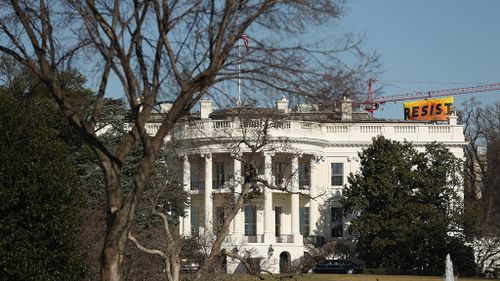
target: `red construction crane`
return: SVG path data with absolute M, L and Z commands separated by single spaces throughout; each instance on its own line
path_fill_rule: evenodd
M 369 112 L 373 114 L 374 111 L 378 109 L 380 105 L 389 102 L 403 101 L 419 99 L 424 98 L 430 98 L 446 96 L 452 96 L 473 93 L 486 92 L 491 91 L 500 90 L 500 83 L 491 84 L 460 88 L 456 88 L 439 90 L 435 90 L 423 92 L 418 92 L 387 96 L 379 97 L 374 100 L 372 94 L 372 84 L 377 80 L 369 79 L 368 84 L 368 94 L 367 98 L 365 102 L 359 103 L 361 105 L 366 105 L 365 109 Z

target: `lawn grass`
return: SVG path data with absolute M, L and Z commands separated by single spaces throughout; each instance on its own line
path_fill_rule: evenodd
M 401 275 L 369 275 L 361 274 L 357 275 L 323 274 L 312 274 L 308 275 L 301 276 L 296 279 L 299 281 L 327 281 L 325 280 L 334 281 L 443 281 L 445 277 L 437 276 L 423 276 Z M 473 278 L 459 278 L 459 280 L 476 281 L 484 280 L 485 279 Z
M 445 277 L 437 276 L 423 276 L 401 275 L 380 275 L 358 274 L 351 275 L 341 274 L 305 274 L 303 275 L 299 275 L 295 277 L 297 281 L 443 281 Z M 227 275 L 228 280 L 249 281 L 259 280 L 256 276 L 244 275 L 236 274 L 234 275 Z M 458 280 L 471 281 L 481 281 L 490 280 L 492 279 L 475 278 L 459 277 Z M 264 281 L 268 281 L 277 280 L 269 277 Z M 293 280 L 292 278 L 287 280 Z

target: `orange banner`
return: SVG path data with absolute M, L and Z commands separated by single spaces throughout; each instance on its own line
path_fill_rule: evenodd
M 448 116 L 453 110 L 453 97 L 448 97 L 444 98 L 440 98 L 428 100 L 421 100 L 413 102 L 403 102 L 404 112 L 404 120 L 415 120 L 438 121 L 442 121 L 447 120 Z

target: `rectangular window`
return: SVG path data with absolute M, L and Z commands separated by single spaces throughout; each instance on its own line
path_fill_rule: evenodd
M 225 219 L 225 208 L 223 207 L 217 207 L 216 210 L 217 223 L 218 229 L 219 230 L 221 229 L 224 223 Z
M 276 236 L 280 236 L 281 234 L 281 218 L 282 208 L 280 207 L 275 207 L 275 234 Z
M 344 173 L 343 168 L 343 163 L 331 163 L 331 185 L 334 186 L 342 186 L 343 184 Z
M 191 207 L 191 234 L 193 237 L 197 237 L 199 233 L 199 208 L 197 207 Z
M 274 182 L 275 180 L 274 184 L 277 186 L 279 186 L 283 184 L 284 174 L 285 167 L 285 163 L 281 162 L 274 162 L 273 168 Z
M 308 189 L 310 186 L 310 171 L 311 171 L 310 167 L 310 163 L 304 162 L 299 162 L 299 188 L 302 189 Z
M 256 209 L 254 205 L 248 204 L 244 206 L 244 211 L 245 221 L 244 219 L 245 225 L 245 236 L 256 236 Z
M 200 190 L 204 189 L 204 181 L 200 179 L 201 177 L 199 164 L 195 163 L 194 162 L 191 166 L 190 173 L 191 171 L 190 177 L 191 175 L 191 189 L 194 190 Z
M 198 164 L 194 163 L 191 163 L 190 168 L 190 173 L 192 181 L 198 181 L 199 177 L 199 169 Z
M 310 211 L 309 207 L 301 207 L 300 209 L 299 207 L 300 225 L 300 234 L 306 237 L 309 236 L 310 228 Z
M 343 236 L 343 209 L 339 207 L 332 207 L 331 210 L 331 237 L 334 238 L 342 238 Z
M 217 188 L 219 188 L 223 186 L 225 181 L 224 162 L 216 162 L 216 175 L 214 183 L 214 187 Z

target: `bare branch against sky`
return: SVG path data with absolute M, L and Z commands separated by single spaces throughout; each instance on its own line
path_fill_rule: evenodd
M 0 53 L 11 57 L 28 68 L 47 86 L 62 112 L 85 139 L 99 159 L 105 178 L 108 217 L 106 237 L 103 252 L 103 280 L 119 280 L 128 234 L 134 222 L 137 208 L 164 140 L 180 117 L 185 116 L 202 97 L 207 96 L 219 101 L 231 97 L 231 93 L 219 90 L 224 84 L 236 81 L 238 75 L 252 86 L 252 95 L 286 95 L 293 99 L 306 99 L 325 103 L 340 95 L 350 94 L 376 63 L 376 57 L 363 54 L 359 41 L 348 36 L 340 40 L 336 46 L 327 48 L 297 39 L 305 30 L 315 26 L 328 26 L 335 22 L 342 11 L 344 1 L 326 0 L 313 1 L 305 0 L 294 1 L 284 0 L 250 1 L 246 0 L 208 1 L 195 0 L 189 1 L 120 1 L 116 0 L 50 1 L 0 0 Z M 113 151 L 96 138 L 95 128 L 100 119 L 105 97 L 110 96 L 108 82 L 114 77 L 118 78 L 132 114 L 132 129 L 125 134 L 119 147 Z M 61 77 L 66 69 L 88 69 L 93 66 L 97 83 L 92 108 L 82 111 L 66 98 L 65 85 Z M 122 193 L 120 180 L 122 164 L 136 142 L 141 142 L 143 149 L 143 156 L 136 172 L 131 190 L 126 194 Z M 152 137 L 147 134 L 144 126 L 161 97 L 173 100 L 172 108 L 164 115 L 158 132 Z M 348 67 L 341 59 L 342 52 L 351 52 L 359 58 L 358 63 Z M 237 48 L 244 33 L 249 36 L 249 49 L 238 55 Z M 265 39 L 268 33 L 276 40 Z M 242 65 L 239 75 L 237 65 Z

